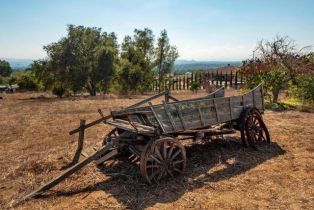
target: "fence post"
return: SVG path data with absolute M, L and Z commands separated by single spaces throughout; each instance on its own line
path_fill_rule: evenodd
M 184 73 L 183 78 L 183 90 L 185 90 L 186 86 L 186 75 Z
M 226 71 L 225 76 L 225 82 L 224 80 L 225 85 L 224 83 L 225 88 L 227 88 L 227 82 L 228 80 L 227 79 L 228 75 Z
M 220 73 L 220 88 L 222 85 L 222 78 L 223 80 L 222 75 L 222 70 Z
M 237 90 L 237 85 L 238 81 L 237 83 L 238 77 L 238 72 L 236 72 L 235 79 L 235 87 Z
M 230 79 L 230 87 L 232 87 L 233 74 L 231 70 Z
M 214 72 L 212 70 L 211 79 L 211 83 L 213 86 L 214 82 Z
M 218 86 L 218 71 L 216 71 L 216 77 L 215 78 L 216 82 L 216 86 Z

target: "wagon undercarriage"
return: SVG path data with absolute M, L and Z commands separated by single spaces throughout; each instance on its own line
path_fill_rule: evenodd
M 270 142 L 269 134 L 262 117 L 264 110 L 264 106 L 262 86 L 258 86 L 244 95 L 228 97 L 224 97 L 224 89 L 220 88 L 213 93 L 205 97 L 194 99 L 180 101 L 170 95 L 168 91 L 158 94 L 122 110 L 116 111 L 112 111 L 110 115 L 104 116 L 100 109 L 99 111 L 101 118 L 86 125 L 84 120 L 82 120 L 79 128 L 70 132 L 71 135 L 79 131 L 79 138 L 78 147 L 70 167 L 57 177 L 22 199 L 25 200 L 37 195 L 53 187 L 63 180 L 83 167 L 93 161 L 98 165 L 117 155 L 122 155 L 133 156 L 139 160 L 140 171 L 144 179 L 150 184 L 157 182 L 167 177 L 174 177 L 184 171 L 187 160 L 185 148 L 181 142 L 186 139 L 191 139 L 197 141 L 209 142 L 217 136 L 234 133 L 240 131 L 242 142 L 244 146 L 250 146 L 256 149 L 259 143 Z M 102 146 L 92 154 L 79 161 L 80 157 L 83 153 L 84 135 L 84 130 L 100 122 L 114 127 L 103 139 Z M 161 96 L 165 96 L 165 100 L 162 104 L 152 105 L 150 101 Z M 148 102 L 150 106 L 140 106 Z

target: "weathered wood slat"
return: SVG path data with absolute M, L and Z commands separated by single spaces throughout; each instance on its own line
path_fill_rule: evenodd
M 176 104 L 174 104 L 174 106 L 177 112 L 183 128 L 185 131 L 186 127 L 185 122 L 183 118 L 182 113 L 179 106 Z
M 130 132 L 146 134 L 153 134 L 154 132 L 154 128 L 149 126 L 142 125 L 140 124 L 134 123 L 135 128 L 127 121 L 119 119 L 115 119 L 117 120 L 107 121 L 106 123 L 113 126 L 126 130 L 130 131 Z
M 170 111 L 169 111 L 167 103 L 164 101 L 163 100 L 163 104 L 165 112 L 167 115 L 172 127 L 172 128 L 175 133 L 177 129 L 176 130 L 176 125 L 175 124 L 172 116 L 171 115 Z
M 113 157 L 118 154 L 118 150 L 116 149 L 115 149 L 111 151 L 102 157 L 97 160 L 96 159 L 96 164 L 98 165 Z

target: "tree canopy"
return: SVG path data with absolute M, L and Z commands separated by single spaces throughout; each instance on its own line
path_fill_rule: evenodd
M 48 58 L 46 61 L 37 61 L 33 66 L 39 79 L 47 85 L 58 83 L 63 86 L 70 89 L 75 92 L 80 90 L 85 89 L 92 95 L 96 95 L 97 85 L 101 83 L 101 87 L 105 92 L 109 86 L 110 79 L 114 74 L 114 64 L 118 54 L 118 47 L 116 35 L 113 33 L 102 32 L 100 28 L 69 25 L 68 28 L 68 34 L 57 42 L 51 43 L 43 48 L 47 52 Z
M 59 90 L 68 89 L 74 92 L 86 90 L 92 95 L 96 95 L 96 91 L 100 90 L 107 92 L 113 87 L 121 93 L 138 92 L 142 93 L 151 89 L 151 86 L 157 69 L 161 77 L 171 71 L 174 61 L 178 56 L 177 49 L 169 44 L 169 39 L 165 30 L 161 33 L 155 48 L 154 35 L 150 28 L 139 29 L 135 29 L 133 36 L 126 36 L 119 47 L 115 33 L 102 32 L 100 28 L 69 25 L 67 29 L 68 33 L 58 41 L 43 47 L 47 54 L 47 59 L 35 61 L 32 65 L 32 69 L 35 76 L 46 90 L 51 89 Z
M 13 73 L 12 72 L 11 66 L 10 66 L 9 62 L 8 62 L 4 60 L 0 60 L 0 76 L 6 77 L 11 75 L 9 74 Z

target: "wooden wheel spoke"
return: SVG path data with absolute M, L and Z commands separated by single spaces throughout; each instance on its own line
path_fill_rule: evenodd
M 185 162 L 184 161 L 183 159 L 181 160 L 173 161 L 172 164 L 175 165 L 181 163 Z
M 160 164 L 161 164 L 161 161 L 154 156 L 155 155 L 150 155 L 149 158 L 153 159 L 155 161 Z
M 172 144 L 168 153 L 167 159 L 168 158 L 169 160 L 171 156 L 174 148 L 175 146 L 175 144 Z
M 163 158 L 158 147 L 156 145 L 154 148 L 156 154 L 159 159 L 159 160 L 163 160 Z
M 180 173 L 184 172 L 183 171 L 175 167 L 174 170 L 175 171 L 179 172 Z
M 157 170 L 153 172 L 149 177 L 150 181 L 151 180 L 157 175 L 163 172 L 161 170 Z
M 167 141 L 164 141 L 163 146 L 163 158 L 164 160 L 167 159 Z
M 161 174 L 160 172 L 157 178 L 157 181 L 161 180 L 161 179 L 165 173 L 164 171 L 161 171 Z
M 179 149 L 178 151 L 176 151 L 172 157 L 170 159 L 171 161 L 175 159 L 174 158 L 178 156 L 181 152 Z

